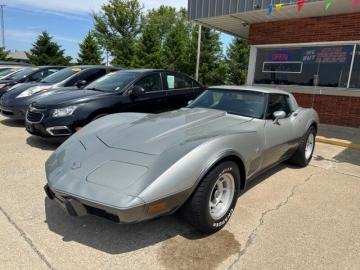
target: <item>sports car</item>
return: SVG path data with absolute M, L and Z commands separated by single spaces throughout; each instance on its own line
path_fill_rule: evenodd
M 58 202 L 71 216 L 96 215 L 121 223 L 130 223 L 143 221 L 170 214 L 180 210 L 186 219 L 199 230 L 206 233 L 212 233 L 224 227 L 233 213 L 240 191 L 246 188 L 247 184 L 260 174 L 283 161 L 289 161 L 304 168 L 310 161 L 313 154 L 318 123 L 318 115 L 314 110 L 299 107 L 292 94 L 276 89 L 245 86 L 220 86 L 210 88 L 197 98 L 188 107 L 160 114 L 124 113 L 110 115 L 94 121 L 73 135 L 55 151 L 46 163 L 46 172 L 48 184 L 44 187 L 48 197 Z

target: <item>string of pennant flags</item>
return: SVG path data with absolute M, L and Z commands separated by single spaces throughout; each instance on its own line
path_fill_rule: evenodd
M 277 3 L 277 4 L 270 3 L 268 6 L 268 12 L 270 16 L 273 12 L 274 10 L 278 12 L 281 11 L 282 8 L 288 4 L 281 3 Z M 301 11 L 305 4 L 306 0 L 297 0 L 297 6 L 298 12 L 302 12 Z M 324 6 L 325 10 L 327 10 L 332 6 L 333 2 L 333 0 L 325 0 L 324 2 Z M 360 0 L 352 0 L 352 8 L 355 9 L 359 7 L 360 5 Z

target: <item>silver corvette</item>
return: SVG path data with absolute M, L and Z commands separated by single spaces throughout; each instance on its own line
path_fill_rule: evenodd
M 187 220 L 199 230 L 208 233 L 221 229 L 227 222 L 233 213 L 239 193 L 252 179 L 272 167 L 286 160 L 303 167 L 309 163 L 313 154 L 318 123 L 318 114 L 312 109 L 305 109 L 298 106 L 294 97 L 290 94 L 281 90 L 245 86 L 233 87 L 224 86 L 211 88 L 206 91 L 186 108 L 156 115 L 136 113 L 113 114 L 92 122 L 70 138 L 55 151 L 46 163 L 47 184 L 45 190 L 49 198 L 58 202 L 71 216 L 96 215 L 121 223 L 132 223 L 151 219 L 181 210 Z

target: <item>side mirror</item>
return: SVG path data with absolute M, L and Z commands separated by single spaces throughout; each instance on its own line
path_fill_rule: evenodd
M 279 124 L 279 120 L 282 119 L 286 118 L 286 113 L 283 111 L 277 111 L 273 113 L 274 119 L 274 121 L 272 121 L 276 124 Z
M 136 85 L 129 91 L 129 95 L 132 97 L 137 97 L 145 93 L 145 89 L 140 86 Z
M 80 80 L 76 82 L 75 85 L 76 87 L 81 88 L 82 88 L 87 85 L 87 81 L 85 80 Z

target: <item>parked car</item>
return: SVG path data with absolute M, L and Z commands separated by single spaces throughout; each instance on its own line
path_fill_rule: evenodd
M 61 91 L 70 90 L 76 90 L 84 87 L 88 84 L 110 72 L 118 70 L 118 68 L 101 66 L 96 66 L 84 65 L 82 66 L 78 66 L 66 68 L 59 71 L 43 79 L 39 82 L 33 82 L 21 84 L 3 94 L 0 100 L 0 113 L 5 116 L 13 119 L 24 120 L 26 111 L 29 105 L 36 100 L 53 92 L 61 87 Z
M 60 91 L 49 96 L 44 97 L 30 104 L 26 119 L 26 128 L 31 134 L 46 137 L 69 136 L 90 122 L 105 115 L 120 112 L 142 112 L 155 113 L 179 108 L 187 105 L 188 101 L 192 100 L 201 93 L 204 89 L 200 84 L 186 75 L 180 73 L 163 70 L 125 70 L 111 73 L 97 80 L 90 84 L 82 90 L 76 91 Z
M 25 68 L 26 67 L 20 66 L 13 66 L 11 67 L 0 67 L 0 80 L 5 80 L 6 78 L 11 76 L 17 72 L 18 72 Z
M 274 89 L 250 87 L 224 87 L 212 88 L 206 91 L 186 108 L 156 115 L 136 113 L 116 114 L 99 119 L 85 127 L 69 139 L 55 151 L 46 163 L 47 184 L 45 190 L 49 198 L 61 204 L 70 215 L 79 216 L 90 214 L 101 216 L 122 223 L 138 222 L 169 214 L 181 209 L 186 219 L 199 230 L 208 233 L 220 230 L 229 220 L 235 208 L 239 193 L 250 181 L 263 172 L 285 160 L 289 160 L 301 167 L 307 166 L 313 154 L 318 123 L 318 114 L 312 109 L 299 108 L 292 94 Z
M 27 67 L 7 78 L 3 80 L 0 80 L 0 97 L 10 88 L 15 85 L 21 83 L 36 81 L 39 81 L 55 72 L 59 71 L 59 70 L 65 68 L 62 66 L 44 66 L 40 67 Z

